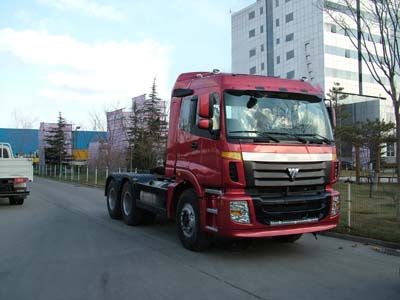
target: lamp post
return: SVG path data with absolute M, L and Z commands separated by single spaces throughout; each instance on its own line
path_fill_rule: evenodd
M 73 143 L 72 147 L 73 145 L 72 150 L 72 155 L 74 159 L 74 150 L 77 144 L 77 133 L 80 128 L 81 128 L 80 126 L 76 126 L 74 131 L 73 134 L 73 138 L 72 145 Z

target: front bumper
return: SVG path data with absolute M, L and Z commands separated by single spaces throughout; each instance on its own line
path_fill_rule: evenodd
M 244 194 L 241 195 L 236 193 L 226 194 L 219 196 L 218 199 L 214 199 L 213 203 L 217 208 L 217 215 L 215 215 L 214 228 L 213 233 L 216 233 L 220 236 L 236 238 L 258 238 L 297 234 L 317 232 L 329 230 L 336 227 L 339 221 L 339 213 L 333 216 L 330 214 L 333 196 L 339 196 L 338 192 L 334 190 L 328 190 L 326 194 L 330 199 L 329 204 L 329 213 L 321 219 L 295 220 L 288 222 L 275 222 L 271 225 L 260 223 L 257 217 L 256 210 L 253 199 L 249 196 Z M 230 215 L 230 201 L 246 201 L 248 205 L 250 220 L 249 224 L 232 222 Z M 205 215 L 205 225 L 209 219 Z

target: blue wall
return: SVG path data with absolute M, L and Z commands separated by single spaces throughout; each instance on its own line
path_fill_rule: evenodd
M 0 142 L 3 142 L 11 144 L 14 154 L 14 155 L 19 154 L 29 154 L 33 155 L 34 153 L 38 152 L 39 138 L 39 130 L 33 129 L 8 129 L 0 128 Z
M 10 143 L 14 151 L 14 155 L 19 154 L 23 154 L 27 155 L 32 154 L 38 152 L 39 144 L 39 130 L 35 129 L 18 129 L 0 128 L 0 142 Z M 73 143 L 74 149 L 88 149 L 89 143 L 101 139 L 107 140 L 107 132 L 87 131 L 77 131 L 73 133 Z
M 74 131 L 73 134 L 73 148 L 82 150 L 83 149 L 88 149 L 90 141 L 91 142 L 92 142 L 100 140 L 107 140 L 107 133 L 105 132 L 89 131 Z

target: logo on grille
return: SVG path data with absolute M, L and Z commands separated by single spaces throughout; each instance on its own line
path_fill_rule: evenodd
M 287 172 L 289 176 L 290 181 L 294 181 L 296 176 L 297 176 L 298 172 L 299 172 L 299 168 L 287 168 Z

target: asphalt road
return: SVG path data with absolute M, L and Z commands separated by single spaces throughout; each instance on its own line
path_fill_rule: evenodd
M 31 195 L 22 206 L 9 206 L 5 199 L 0 199 L 0 299 L 145 299 L 290 299 L 400 299 L 400 258 L 379 253 L 368 246 L 321 236 L 317 241 L 309 234 L 294 244 L 280 244 L 269 240 L 257 241 L 249 249 L 240 251 L 215 247 L 204 253 L 193 253 L 182 248 L 176 236 L 174 223 L 163 221 L 143 227 L 128 227 L 121 222 L 109 219 L 102 190 L 76 186 L 38 178 L 31 186 Z

